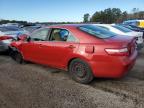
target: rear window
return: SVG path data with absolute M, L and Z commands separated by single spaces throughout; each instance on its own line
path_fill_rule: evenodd
M 133 31 L 125 27 L 118 25 L 114 25 L 111 27 L 113 27 L 125 33 L 131 32 Z
M 79 29 L 91 35 L 95 36 L 99 38 L 106 39 L 104 38 L 109 38 L 115 36 L 116 34 L 107 30 L 106 30 L 103 28 L 97 26 L 89 25 L 82 25 L 84 26 L 80 26 Z

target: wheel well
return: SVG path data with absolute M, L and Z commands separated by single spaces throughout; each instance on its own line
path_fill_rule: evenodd
M 9 47 L 10 49 L 11 50 L 15 53 L 20 53 L 22 56 L 24 60 L 24 57 L 22 53 L 18 50 L 19 49 L 14 46 L 11 47 Z
M 16 47 L 12 46 L 13 47 L 9 47 L 9 49 L 14 51 L 15 53 L 17 51 L 18 53 L 18 49 Z
M 70 59 L 67 65 L 67 71 L 69 69 L 70 63 L 74 60 L 79 58 L 74 57 L 76 58 L 74 58 Z

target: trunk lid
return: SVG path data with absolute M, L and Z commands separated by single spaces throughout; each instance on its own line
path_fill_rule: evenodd
M 113 36 L 113 37 L 106 39 L 103 40 L 107 43 L 119 43 L 117 44 L 122 43 L 130 43 L 134 38 L 135 37 L 123 36 Z
M 129 56 L 134 53 L 134 52 L 136 49 L 136 39 L 134 37 L 124 36 L 115 36 L 108 39 L 103 40 L 108 44 L 112 44 L 115 45 L 115 48 L 127 48 L 128 50 Z

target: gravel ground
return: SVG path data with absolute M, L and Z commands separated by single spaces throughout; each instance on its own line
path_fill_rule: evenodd
M 0 55 L 0 108 L 144 108 L 144 51 L 141 51 L 138 58 L 135 66 L 124 78 L 118 79 L 108 79 L 96 78 L 91 84 L 87 85 L 80 84 L 70 79 L 67 72 L 62 71 L 43 66 L 36 64 L 29 63 L 21 65 L 12 60 L 9 56 L 4 55 Z

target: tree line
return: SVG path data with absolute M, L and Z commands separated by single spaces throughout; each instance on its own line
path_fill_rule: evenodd
M 34 23 L 30 22 L 24 21 L 10 20 L 0 19 L 0 26 L 2 24 L 13 23 L 17 23 L 21 25 L 29 25 L 42 24 L 48 25 L 59 24 L 70 24 L 81 23 L 83 22 L 32 22 Z
M 84 14 L 83 21 L 84 22 L 86 23 L 89 22 L 105 23 L 107 24 L 114 23 L 120 23 L 124 21 L 124 20 L 137 19 L 144 19 L 144 11 L 139 11 L 139 9 L 137 8 L 133 8 L 131 13 L 126 12 L 128 11 L 123 11 L 123 12 L 118 8 L 108 8 L 102 11 L 96 11 L 90 18 L 90 14 L 88 13 Z
M 21 21 L 13 20 L 9 20 L 1 19 L 0 22 L 0 24 L 13 23 L 18 23 L 24 25 L 28 23 L 27 21 Z
M 77 23 L 90 23 L 88 22 L 92 23 L 90 22 L 94 23 L 92 22 L 96 23 L 94 22 L 99 23 L 104 23 L 108 24 L 113 23 L 120 23 L 124 21 L 124 20 L 137 19 L 144 19 L 144 11 L 139 11 L 139 9 L 137 8 L 133 8 L 131 13 L 129 13 L 126 11 L 122 11 L 118 8 L 107 8 L 107 9 L 100 11 L 96 11 L 93 15 L 89 16 L 91 15 L 88 13 L 84 14 L 83 18 L 83 22 L 45 22 L 41 23 L 44 24 L 62 24 Z M 12 23 L 18 23 L 23 25 L 32 24 L 32 23 L 25 21 L 9 20 L 0 19 L 0 26 L 1 24 Z M 40 22 L 35 22 L 38 23 Z

